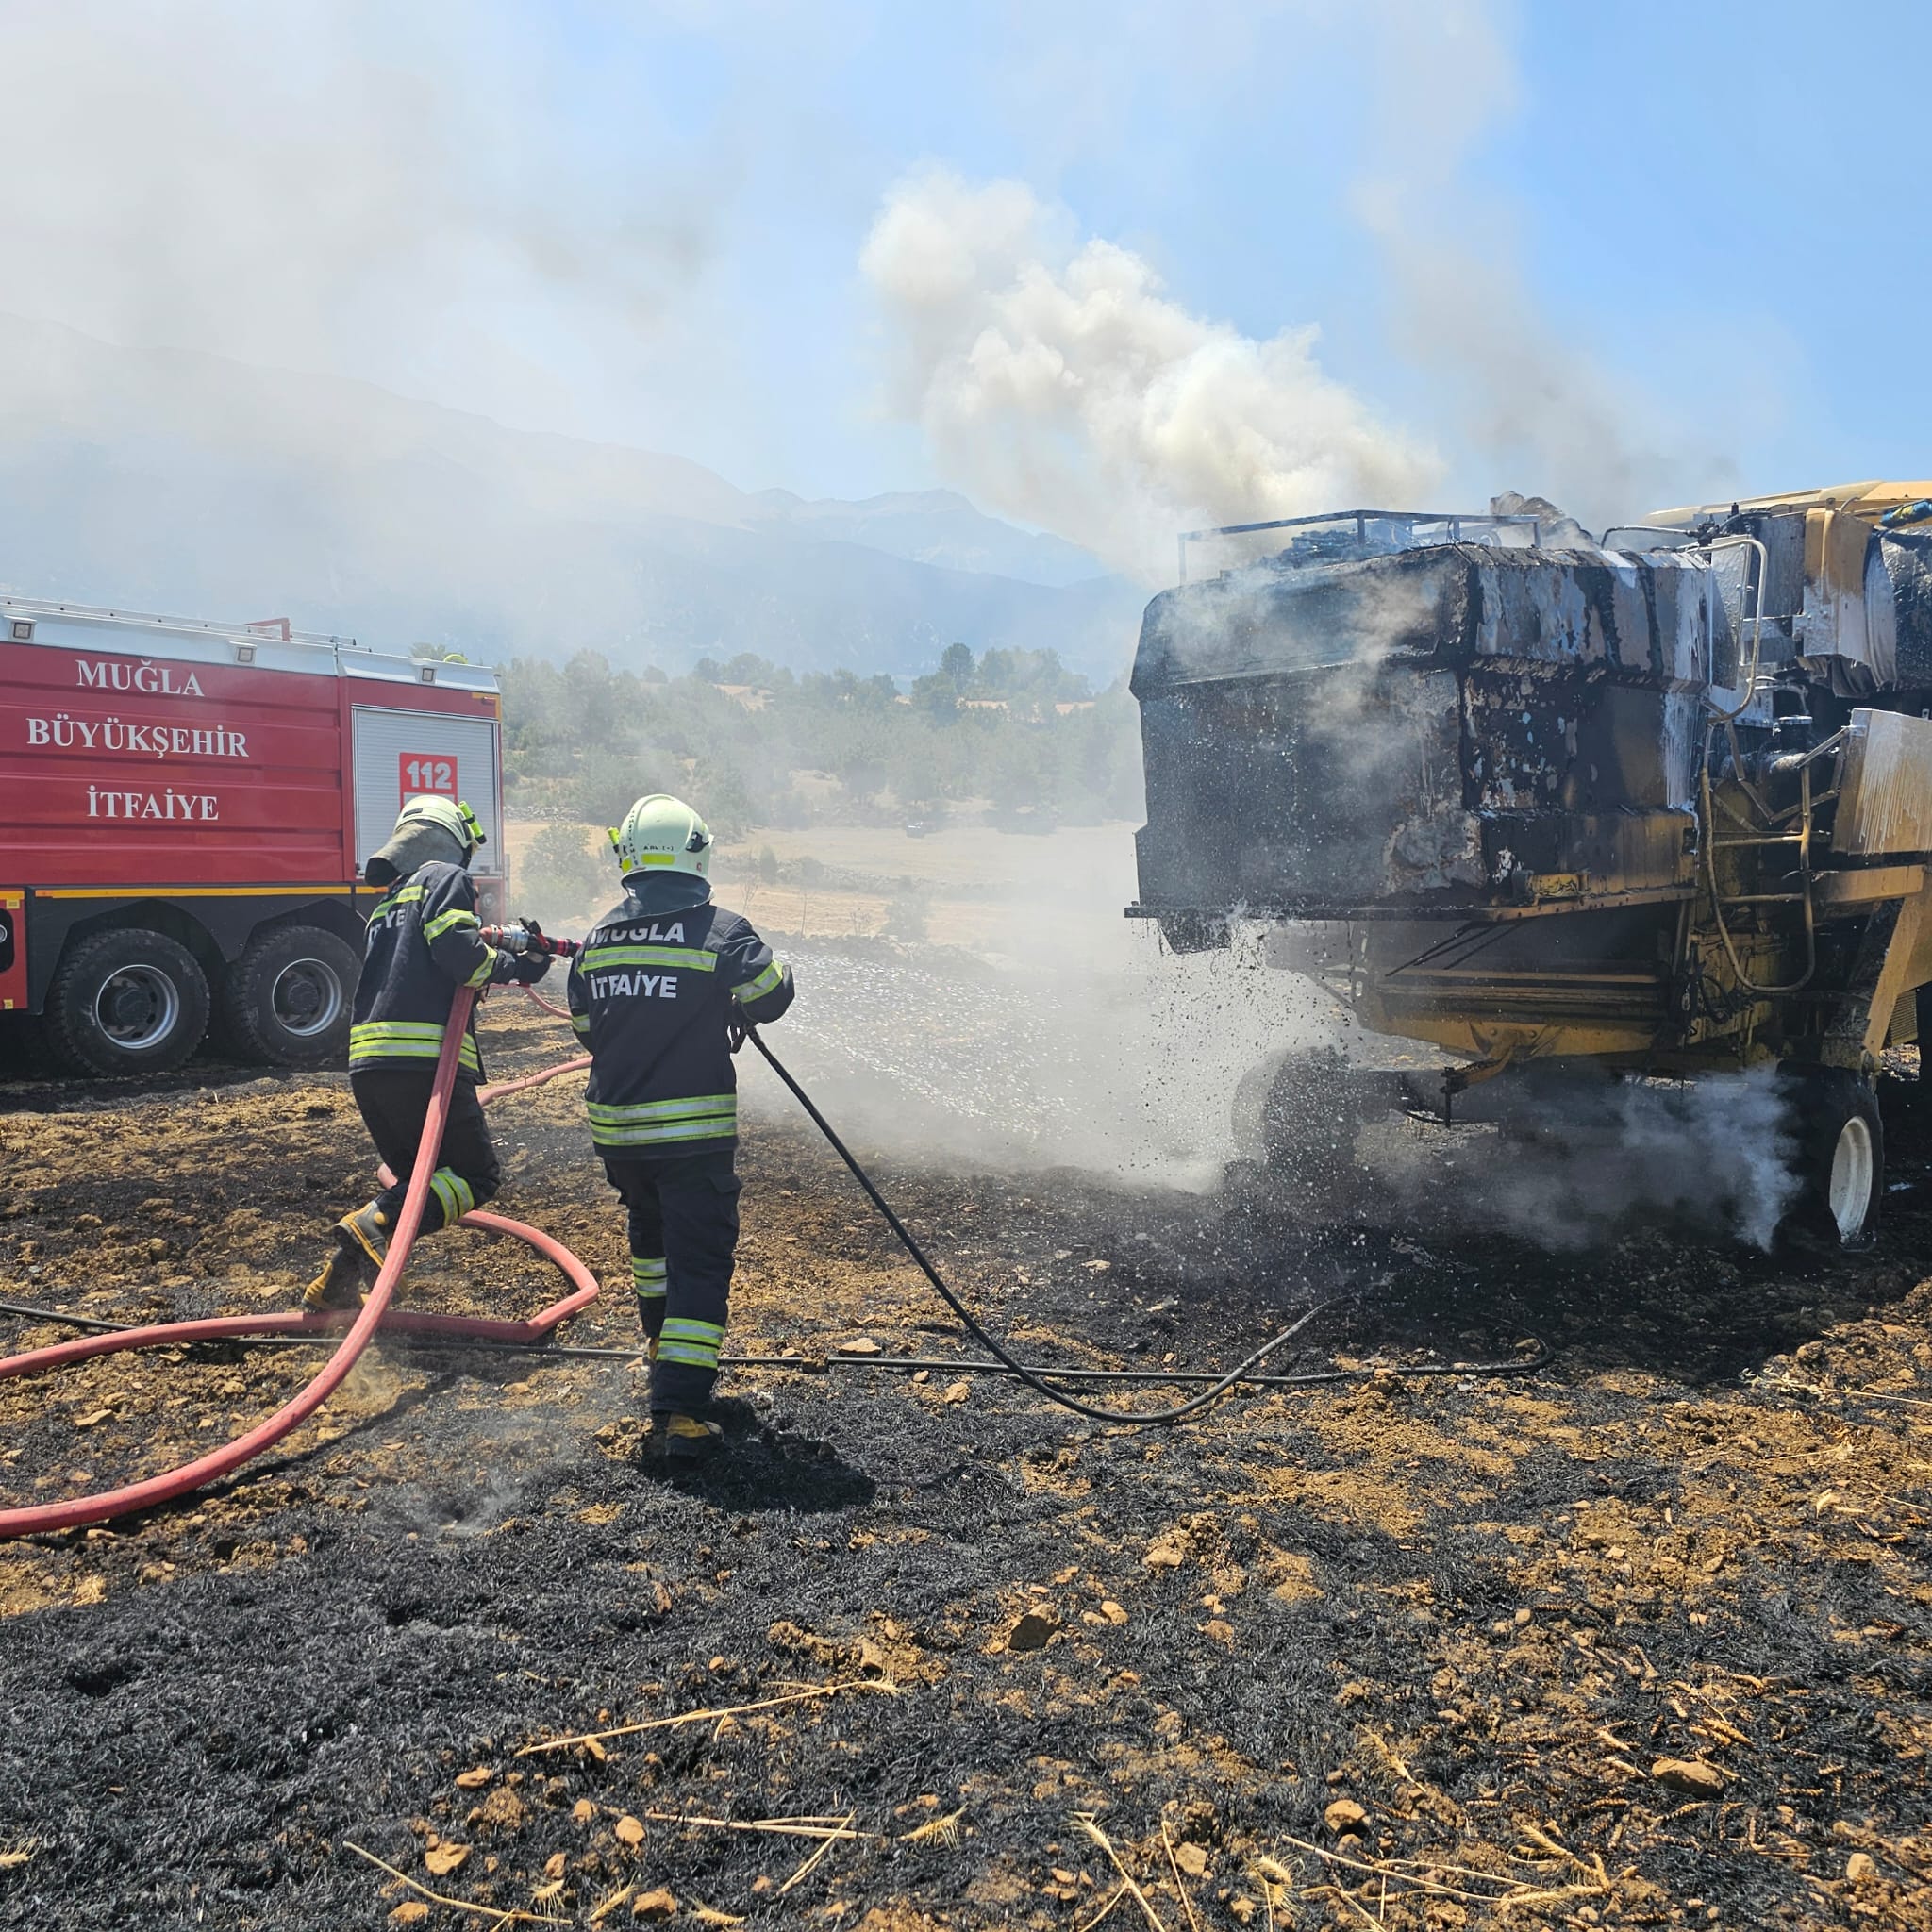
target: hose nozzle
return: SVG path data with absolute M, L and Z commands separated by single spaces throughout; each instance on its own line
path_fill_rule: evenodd
M 513 925 L 481 927 L 481 935 L 486 943 L 514 958 L 535 953 L 550 957 L 573 958 L 582 949 L 581 941 L 547 936 L 535 920 L 522 919 Z

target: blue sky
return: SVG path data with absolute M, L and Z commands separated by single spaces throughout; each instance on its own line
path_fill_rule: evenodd
M 1458 103 L 1391 100 L 1390 41 L 1426 36 L 1443 8 L 1374 9 L 1395 23 L 1378 34 L 1347 7 L 1108 6 L 688 9 L 689 27 L 577 13 L 565 40 L 599 69 L 597 117 L 636 123 L 723 175 L 712 256 L 696 294 L 736 408 L 672 408 L 675 445 L 749 481 L 849 494 L 931 479 L 917 433 L 876 420 L 879 343 L 854 262 L 881 197 L 907 170 L 938 161 L 971 180 L 1013 177 L 1069 208 L 1083 233 L 1121 241 L 1152 259 L 1179 305 L 1256 337 L 1313 322 L 1323 365 L 1391 418 L 1447 450 L 1466 485 L 1541 487 L 1536 476 L 1487 477 L 1392 287 L 1389 256 L 1354 209 L 1357 188 L 1391 163 L 1405 170 L 1436 234 L 1504 234 L 1520 292 L 1553 335 L 1593 361 L 1637 413 L 1662 417 L 1720 488 L 1772 489 L 1855 475 L 1932 472 L 1932 406 L 1903 344 L 1929 292 L 1917 142 L 1932 60 L 1919 36 L 1787 4 L 1471 7 L 1466 60 L 1442 70 L 1441 92 L 1488 96 L 1458 129 Z M 1391 116 L 1423 124 L 1391 144 Z
M 1916 144 L 1931 60 L 1908 20 L 1781 4 L 1346 6 L 1305 0 L 884 4 L 884 0 L 575 0 L 575 4 L 298 4 L 269 9 L 190 0 L 163 9 L 81 0 L 8 11 L 0 54 L 41 127 L 41 169 L 0 193 L 0 242 L 16 272 L 3 303 L 108 335 L 358 375 L 510 422 L 675 451 L 745 485 L 836 495 L 989 479 L 997 453 L 941 446 L 930 413 L 891 390 L 902 327 L 859 267 L 869 232 L 900 184 L 939 167 L 967 187 L 1022 182 L 1071 250 L 1099 239 L 1152 265 L 1173 311 L 1257 343 L 1312 325 L 1319 369 L 1463 505 L 1498 488 L 1571 489 L 1636 513 L 1641 491 L 1707 494 L 1932 471 L 1932 415 L 1912 337 L 1929 291 Z M 1012 491 L 992 507 L 1039 523 L 1051 508 Z

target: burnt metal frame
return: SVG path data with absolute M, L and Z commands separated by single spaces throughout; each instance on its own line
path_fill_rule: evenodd
M 1529 901 L 1521 903 L 1456 901 L 1391 901 L 1363 905 L 1308 899 L 1252 903 L 1236 907 L 1220 906 L 1152 905 L 1138 900 L 1123 909 L 1127 919 L 1157 921 L 1175 917 L 1221 921 L 1235 919 L 1270 924 L 1457 921 L 1471 924 L 1507 924 L 1570 913 L 1692 901 L 1704 890 L 1700 884 L 1683 883 Z
M 1366 543 L 1366 524 L 1371 520 L 1414 525 L 1438 524 L 1449 526 L 1451 542 L 1460 541 L 1462 528 L 1529 525 L 1533 531 L 1533 543 L 1540 535 L 1541 518 L 1524 514 L 1433 513 L 1371 508 L 1353 509 L 1178 532 L 1178 582 L 1188 583 L 1188 544 L 1207 539 L 1355 521 L 1357 542 Z

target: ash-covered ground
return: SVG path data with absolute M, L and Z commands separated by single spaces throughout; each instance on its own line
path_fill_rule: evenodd
M 1607 1246 L 1561 1252 L 1416 1219 L 1338 1237 L 1222 1198 L 1043 1164 L 924 1155 L 862 1112 L 841 1120 L 958 1284 L 1032 1357 L 1141 1367 L 1231 1363 L 1315 1300 L 1328 1303 L 1280 1367 L 1511 1359 L 1540 1337 L 1553 1358 L 1533 1376 L 1371 1380 L 1240 1397 L 1176 1429 L 1141 1432 L 1077 1420 L 993 1377 L 814 1367 L 841 1343 L 949 1357 L 966 1346 L 810 1128 L 774 1111 L 747 1136 L 744 1254 L 731 1346 L 807 1362 L 730 1376 L 725 1463 L 671 1481 L 635 1463 L 641 1390 L 626 1362 L 383 1350 L 316 1423 L 226 1487 L 140 1521 L 0 1548 L 0 1924 L 257 1927 L 628 1922 L 1082 1926 L 1117 1926 L 1931 1925 L 1932 1283 L 1924 1283 L 1926 1150 L 1899 1136 L 1887 1228 L 1866 1253 L 1771 1255 L 1640 1221 Z M 0 1295 L 122 1321 L 291 1306 L 329 1217 L 366 1193 L 367 1155 L 344 1081 L 199 1070 L 144 1089 L 0 1089 Z M 80 1491 L 175 1463 L 258 1418 L 301 1382 L 313 1355 L 242 1351 L 93 1363 L 50 1382 L 0 1384 L 0 1491 L 9 1503 Z M 504 1104 L 505 1209 L 552 1230 L 621 1284 L 622 1234 L 565 1081 Z M 409 1293 L 427 1307 L 533 1310 L 554 1285 L 515 1245 L 463 1232 L 425 1248 Z M 498 999 L 485 1020 L 492 1074 L 528 1072 L 570 1050 L 563 1028 Z M 567 1339 L 628 1345 L 622 1291 Z M 472 1908 L 430 1903 L 350 1847 Z M 9 1348 L 61 1333 L 8 1317 Z M 795 1058 L 840 1085 L 801 1025 Z

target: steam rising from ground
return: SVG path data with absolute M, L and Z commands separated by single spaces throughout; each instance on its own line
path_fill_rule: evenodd
M 1500 1227 L 1551 1248 L 1576 1249 L 1661 1219 L 1708 1236 L 1729 1236 L 1766 1249 L 1799 1189 L 1788 1099 L 1773 1071 L 1712 1075 L 1686 1084 L 1630 1082 L 1525 1097 L 1507 1137 L 1486 1126 L 1427 1132 L 1371 1129 L 1363 1139 L 1369 1171 L 1398 1211 L 1462 1228 Z
M 1074 1167 L 1128 1185 L 1220 1191 L 1240 1147 L 1232 1122 L 1236 1092 L 1248 1070 L 1285 1046 L 1297 1056 L 1329 1052 L 1349 1034 L 1329 999 L 1298 974 L 1246 966 L 1224 952 L 1178 958 L 1124 938 L 1112 968 L 1078 977 L 982 976 L 955 960 L 898 962 L 829 945 L 792 949 L 805 991 L 799 1032 L 774 1043 L 857 1144 L 993 1172 Z M 1798 1188 L 1786 1099 L 1768 1072 L 1674 1084 L 1628 1083 L 1527 1101 L 1506 1133 L 1487 1123 L 1444 1127 L 1392 1113 L 1366 1125 L 1354 1144 L 1354 1176 L 1339 1189 L 1319 1149 L 1336 1132 L 1313 1094 L 1305 1142 L 1238 1182 L 1243 1202 L 1307 1225 L 1371 1226 L 1475 1235 L 1502 1231 L 1557 1251 L 1590 1247 L 1660 1221 L 1705 1239 L 1738 1239 L 1767 1249 Z
M 1222 953 L 1176 957 L 1164 951 L 1154 926 L 1121 916 L 1135 893 L 1133 839 L 1124 826 L 1035 836 L 951 827 L 917 848 L 929 863 L 948 841 L 971 841 L 983 881 L 973 886 L 974 924 L 993 935 L 974 950 L 798 938 L 786 932 L 788 894 L 762 901 L 738 880 L 721 880 L 720 900 L 748 913 L 796 969 L 799 998 L 770 1041 L 857 1147 L 950 1161 L 969 1172 L 1073 1167 L 1139 1185 L 1211 1189 L 1234 1153 L 1230 1098 L 1254 1061 L 1290 1042 L 1335 1038 L 1335 1008 L 1302 980 Z M 739 1061 L 750 1103 L 782 1118 L 796 1118 L 795 1106 L 749 1053 Z
M 925 431 L 941 469 L 988 506 L 1046 526 L 1152 581 L 1165 578 L 1176 528 L 1307 514 L 1338 504 L 1403 502 L 1427 495 L 1440 471 L 1435 458 L 1383 423 L 1350 390 L 1324 375 L 1315 358 L 1315 328 L 1288 328 L 1262 341 L 1191 313 L 1165 294 L 1158 273 L 1144 258 L 1106 240 L 1078 238 L 1070 220 L 1015 180 L 975 186 L 939 171 L 903 181 L 886 200 L 860 262 L 888 323 L 897 367 L 893 404 Z
M 1389 1113 L 1343 1127 L 1323 1063 L 1424 1066 L 1430 1049 L 1366 1035 L 1311 977 L 1265 966 L 1240 932 L 1234 949 L 1174 957 L 1150 926 L 1120 918 L 1131 891 L 1132 847 L 1124 833 L 1063 833 L 1045 839 L 958 829 L 938 837 L 977 840 L 1012 867 L 999 892 L 1005 925 L 995 957 L 861 941 L 794 940 L 752 901 L 749 908 L 798 972 L 799 1001 L 770 1041 L 862 1156 L 940 1160 L 969 1174 L 1076 1168 L 1126 1186 L 1221 1191 L 1230 1161 L 1243 1163 L 1235 1200 L 1311 1226 L 1371 1226 L 1480 1237 L 1499 1230 L 1556 1250 L 1591 1246 L 1660 1221 L 1705 1239 L 1740 1239 L 1766 1247 L 1798 1190 L 1787 1098 L 1769 1071 L 1690 1082 L 1546 1081 L 1532 1074 L 1471 1091 L 1453 1128 Z M 1259 1146 L 1236 1128 L 1245 1076 L 1273 1055 L 1288 1061 L 1274 1158 L 1255 1166 Z M 791 1119 L 795 1107 L 749 1055 L 740 1064 L 752 1111 Z M 1469 1117 L 1507 1102 L 1508 1129 Z M 728 878 L 719 892 L 728 906 L 748 903 Z

